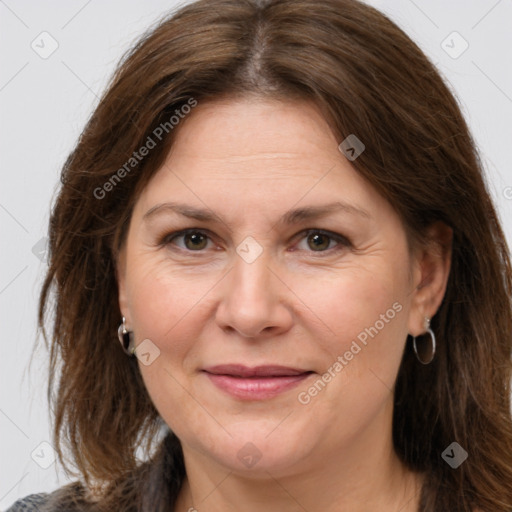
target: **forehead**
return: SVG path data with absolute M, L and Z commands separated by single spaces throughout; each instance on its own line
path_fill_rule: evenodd
M 184 156 L 191 151 L 195 153 L 199 150 L 199 155 L 205 158 L 219 158 L 224 160 L 229 156 L 235 164 L 237 158 L 247 161 L 251 159 L 284 159 L 298 155 L 308 155 L 311 150 L 325 152 L 338 146 L 337 142 L 318 108 L 312 102 L 302 101 L 288 101 L 266 100 L 258 98 L 246 98 L 248 99 L 228 100 L 224 99 L 205 103 L 200 103 L 178 128 L 177 136 L 172 150 L 175 158 Z
M 339 143 L 320 111 L 312 102 L 300 101 L 289 102 L 255 99 L 229 100 L 224 99 L 199 105 L 179 124 L 173 144 L 164 164 L 150 181 L 141 195 L 139 207 L 144 213 L 159 204 L 179 200 L 197 208 L 220 207 L 225 211 L 231 210 L 234 215 L 250 216 L 275 210 L 280 216 L 294 206 L 318 205 L 340 201 L 367 211 L 390 207 L 371 185 L 359 175 L 338 148 Z

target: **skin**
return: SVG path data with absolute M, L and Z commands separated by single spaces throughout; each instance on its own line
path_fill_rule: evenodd
M 433 317 L 443 299 L 450 266 L 450 229 L 437 223 L 429 231 L 436 242 L 409 252 L 403 224 L 391 205 L 353 169 L 319 110 L 309 102 L 281 102 L 251 98 L 200 103 L 179 126 L 173 148 L 136 203 L 118 263 L 119 303 L 129 329 L 133 330 L 137 346 L 146 339 L 161 352 L 149 365 L 138 362 L 147 390 L 158 411 L 182 442 L 187 474 L 175 511 L 297 511 L 417 511 L 422 475 L 411 474 L 399 461 L 392 446 L 391 431 L 393 389 L 408 333 L 416 336 L 425 332 L 424 317 Z M 251 366 L 277 364 L 315 371 L 296 387 L 270 399 L 254 401 L 236 399 L 215 387 L 201 370 L 209 365 L 236 363 Z M 394 303 L 402 307 L 367 343 L 306 405 L 297 400 L 349 349 L 358 335 L 385 315 Z M 288 209 L 332 202 L 341 200 L 367 212 L 369 218 L 344 211 L 286 226 L 277 222 Z M 156 205 L 175 200 L 215 212 L 214 222 L 188 219 L 163 209 L 144 220 L 144 215 Z M 235 249 L 250 235 L 263 250 L 251 264 L 242 258 Z M 261 458 L 249 468 L 237 455 L 247 442 Z M 172 233 L 193 227 L 209 237 L 198 241 L 185 236 L 172 239 Z M 328 236 L 315 245 L 310 228 L 344 236 L 348 245 Z

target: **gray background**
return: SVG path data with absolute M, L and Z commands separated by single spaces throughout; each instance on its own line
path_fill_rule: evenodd
M 0 225 L 1 233 L 0 274 L 0 316 L 2 355 L 0 362 L 1 387 L 0 412 L 0 509 L 5 509 L 17 498 L 33 492 L 50 491 L 69 481 L 53 461 L 46 389 L 45 369 L 48 357 L 44 348 L 38 351 L 30 370 L 27 365 L 36 337 L 36 301 L 45 267 L 44 242 L 50 204 L 58 183 L 60 169 L 103 90 L 119 58 L 135 38 L 179 3 L 167 0 L 134 1 L 64 0 L 29 1 L 0 0 Z M 371 0 L 371 4 L 387 13 L 416 41 L 438 67 L 458 98 L 481 151 L 494 199 L 505 227 L 508 240 L 512 245 L 512 179 L 510 147 L 512 140 L 512 69 L 510 53 L 512 46 L 512 2 L 508 0 L 459 0 L 455 1 Z

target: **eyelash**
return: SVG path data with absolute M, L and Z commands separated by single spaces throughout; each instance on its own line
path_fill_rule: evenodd
M 338 242 L 338 247 L 336 247 L 320 251 L 307 251 L 315 254 L 332 254 L 332 252 L 336 252 L 342 248 L 352 247 L 352 245 L 346 237 L 329 231 L 318 229 L 307 229 L 299 233 L 304 236 L 299 241 L 307 237 L 312 234 L 320 234 Z M 197 234 L 206 235 L 208 239 L 212 240 L 210 236 L 208 235 L 209 231 L 195 228 L 191 228 L 174 232 L 165 235 L 158 245 L 165 246 L 171 245 L 171 242 L 177 238 L 182 237 L 188 234 L 196 233 Z M 204 249 L 195 251 L 178 247 L 178 250 L 191 254 L 196 253 L 200 254 L 205 251 Z

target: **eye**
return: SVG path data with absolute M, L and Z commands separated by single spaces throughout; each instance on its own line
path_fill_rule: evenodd
M 303 239 L 306 239 L 307 247 L 314 252 L 329 252 L 333 249 L 339 251 L 342 247 L 346 247 L 350 246 L 350 242 L 344 237 L 338 234 L 316 229 L 310 229 L 305 232 Z M 333 241 L 337 242 L 338 247 L 330 245 Z
M 163 239 L 162 243 L 166 245 L 171 244 L 174 240 L 179 239 L 183 239 L 184 246 L 177 245 L 181 249 L 193 252 L 199 252 L 207 247 L 207 242 L 210 238 L 205 232 L 195 229 L 189 229 L 168 235 Z
M 339 250 L 344 247 L 348 247 L 351 245 L 347 238 L 341 235 L 326 231 L 317 229 L 310 229 L 301 233 L 302 237 L 301 241 L 305 239 L 308 248 L 299 250 L 305 250 L 311 252 L 330 252 L 333 250 Z M 206 232 L 198 229 L 188 229 L 166 235 L 161 242 L 162 245 L 177 245 L 180 250 L 191 252 L 201 252 L 208 247 L 208 241 L 212 239 Z M 179 244 L 174 241 L 182 239 L 183 244 Z

